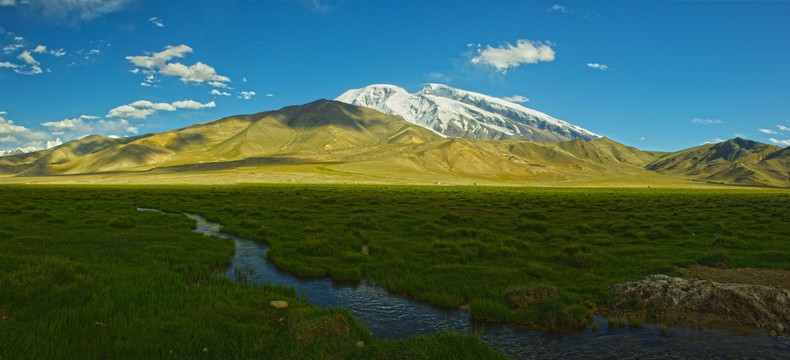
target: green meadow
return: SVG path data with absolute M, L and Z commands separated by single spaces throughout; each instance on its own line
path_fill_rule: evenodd
M 546 329 L 567 329 L 586 325 L 598 305 L 613 301 L 607 286 L 657 273 L 672 274 L 689 264 L 790 269 L 790 191 L 753 189 L 612 189 L 303 185 L 240 185 L 236 186 L 0 186 L 0 336 L 0 358 L 61 358 L 76 355 L 87 358 L 481 358 L 498 356 L 475 337 L 448 333 L 399 341 L 376 340 L 343 309 L 319 309 L 303 302 L 292 289 L 273 286 L 258 288 L 215 275 L 231 258 L 233 242 L 191 233 L 193 222 L 182 216 L 136 211 L 137 206 L 197 214 L 224 225 L 223 231 L 270 244 L 269 260 L 281 268 L 303 276 L 328 276 L 341 281 L 369 279 L 394 291 L 446 307 L 469 306 L 472 317 L 486 320 L 516 322 Z M 523 306 L 517 300 L 520 294 L 548 293 Z M 292 305 L 285 309 L 271 309 L 268 301 L 284 299 Z

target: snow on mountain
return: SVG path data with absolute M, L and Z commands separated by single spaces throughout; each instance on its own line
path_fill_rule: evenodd
M 552 117 L 544 113 L 501 99 L 478 93 L 462 90 L 439 84 L 426 84 L 418 93 L 410 94 L 404 89 L 393 85 L 377 84 L 358 89 L 348 90 L 334 100 L 375 109 L 384 113 L 401 116 L 408 122 L 425 127 L 445 137 L 479 140 L 500 140 L 513 139 L 546 142 L 576 139 L 591 140 L 601 137 L 592 132 Z

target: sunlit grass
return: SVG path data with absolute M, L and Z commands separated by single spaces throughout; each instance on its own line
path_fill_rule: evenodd
M 393 358 L 430 358 L 426 354 L 441 354 L 443 350 L 458 356 L 468 350 L 469 358 L 497 357 L 495 353 L 474 337 L 450 334 L 398 342 L 377 341 L 343 309 L 320 309 L 299 300 L 293 289 L 274 286 L 259 288 L 219 276 L 217 271 L 230 261 L 233 249 L 232 240 L 204 236 L 190 232 L 194 223 L 183 216 L 135 211 L 138 205 L 163 201 L 186 204 L 214 197 L 201 191 L 109 188 L 2 187 L 0 194 L 0 359 L 86 358 L 306 358 L 367 358 L 386 353 Z M 271 300 L 287 300 L 290 306 L 286 309 L 275 309 L 268 305 Z M 358 340 L 367 344 L 362 349 L 356 346 Z

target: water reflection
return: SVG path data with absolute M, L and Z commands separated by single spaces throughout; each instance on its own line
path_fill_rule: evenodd
M 578 333 L 566 334 L 551 334 L 513 326 L 497 324 L 480 325 L 470 320 L 468 311 L 438 307 L 389 292 L 382 287 L 363 281 L 357 284 L 337 283 L 328 278 L 301 278 L 278 269 L 266 260 L 267 245 L 220 232 L 221 225 L 194 214 L 185 214 L 197 222 L 195 231 L 207 235 L 234 239 L 236 248 L 231 265 L 226 271 L 226 275 L 244 274 L 252 281 L 290 286 L 306 296 L 306 301 L 321 307 L 342 307 L 347 309 L 378 338 L 400 338 L 451 330 L 464 333 L 476 331 L 485 343 L 515 359 L 664 359 L 668 358 L 775 359 L 790 359 L 790 340 L 773 338 L 764 331 L 739 333 L 717 329 L 682 326 L 663 330 L 654 324 L 646 324 L 640 329 L 625 328 L 609 329 L 605 318 L 596 315 L 594 321 L 596 325 Z

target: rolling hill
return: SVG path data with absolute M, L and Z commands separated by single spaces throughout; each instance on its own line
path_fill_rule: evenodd
M 460 138 L 449 139 L 423 127 L 412 124 L 400 117 L 337 101 L 319 100 L 308 104 L 255 114 L 234 116 L 170 131 L 119 139 L 90 136 L 43 151 L 0 157 L 0 180 L 7 182 L 33 181 L 80 182 L 100 180 L 110 182 L 287 182 L 435 183 L 537 185 L 666 185 L 681 186 L 698 183 L 780 186 L 789 186 L 790 150 L 741 139 L 706 145 L 670 154 L 648 152 L 625 146 L 605 137 L 588 140 L 577 139 L 551 142 L 512 140 L 478 141 Z

